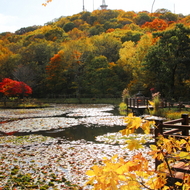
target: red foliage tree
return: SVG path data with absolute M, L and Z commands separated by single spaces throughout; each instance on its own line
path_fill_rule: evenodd
M 4 94 L 5 96 L 12 97 L 20 97 L 29 96 L 27 95 L 32 94 L 32 90 L 30 86 L 29 87 L 26 83 L 19 81 L 13 80 L 8 78 L 4 78 L 0 84 L 0 92 Z

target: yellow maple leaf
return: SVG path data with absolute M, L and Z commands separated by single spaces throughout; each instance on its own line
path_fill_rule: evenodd
M 176 182 L 175 185 L 180 186 L 182 186 L 182 183 L 178 182 Z
M 120 187 L 120 190 L 141 190 L 141 189 L 138 185 L 138 183 L 137 185 L 134 181 L 132 185 L 132 183 L 127 184 L 129 185 L 124 185 Z
M 186 145 L 186 149 L 189 153 L 190 151 L 190 144 L 188 142 Z
M 188 152 L 181 151 L 177 156 L 181 159 L 190 159 L 190 153 Z
M 156 145 L 150 145 L 151 150 L 156 151 L 158 150 Z
M 127 129 L 120 130 L 120 134 L 121 132 L 123 136 L 126 135 L 132 134 L 133 132 L 133 130 L 126 128 Z
M 136 129 L 138 129 L 141 125 L 142 121 L 140 117 L 135 117 L 134 118 L 133 113 L 131 113 L 125 118 L 124 122 L 125 120 L 125 123 L 127 123 L 126 129 L 119 131 L 123 134 L 121 135 L 128 135 L 134 133 Z
M 171 188 L 165 185 L 162 189 L 163 190 L 169 190 Z
M 151 124 L 152 122 L 147 121 L 143 123 L 141 127 L 145 133 L 145 134 L 149 134 L 150 132 Z
M 87 170 L 86 173 L 86 175 L 90 176 L 94 176 L 95 175 L 94 171 L 90 170 Z
M 130 150 L 138 149 L 143 148 L 143 147 L 139 140 L 128 140 L 126 141 L 128 145 L 127 145 L 126 149 L 127 148 Z
M 153 101 L 148 101 L 149 104 L 154 107 L 154 105 L 155 105 Z

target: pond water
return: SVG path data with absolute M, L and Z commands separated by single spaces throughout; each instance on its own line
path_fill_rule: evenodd
M 18 136 L 22 136 L 26 135 L 35 134 L 39 135 L 48 136 L 56 138 L 58 137 L 61 138 L 71 141 L 74 141 L 83 139 L 87 141 L 95 141 L 95 137 L 101 135 L 108 133 L 117 132 L 125 128 L 124 126 L 113 126 L 115 127 L 106 126 L 92 125 L 89 127 L 88 127 L 85 125 L 77 125 L 79 126 L 74 126 L 69 128 L 52 130 L 46 131 L 31 132 L 27 133 L 23 132 L 18 132 L 13 135 Z
M 55 112 L 55 115 L 46 115 L 48 108 L 44 110 L 42 115 L 32 115 L 33 112 L 30 111 L 27 116 L 26 112 L 21 111 L 17 113 L 24 113 L 25 117 L 21 118 L 16 118 L 11 122 L 3 123 L 4 128 L 10 128 L 13 126 L 19 126 L 15 128 L 6 132 L 11 135 L 13 130 L 15 136 L 22 136 L 34 134 L 64 139 L 70 141 L 74 141 L 83 139 L 87 141 L 95 141 L 95 137 L 101 135 L 108 133 L 117 132 L 125 128 L 127 126 L 123 122 L 123 117 L 117 117 L 120 116 L 118 108 L 110 105 L 105 105 L 99 106 L 90 105 L 86 106 L 83 106 L 71 109 L 70 107 L 62 111 L 61 112 L 62 108 L 58 108 L 60 112 L 56 115 L 57 107 L 50 111 Z M 50 125 L 50 122 L 52 126 L 46 130 L 43 126 Z M 14 114 L 14 118 L 16 115 L 18 116 L 19 114 Z

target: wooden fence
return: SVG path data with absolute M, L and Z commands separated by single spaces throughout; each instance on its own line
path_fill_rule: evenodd
M 182 114 L 180 119 L 177 119 L 169 121 L 163 122 L 162 120 L 156 121 L 157 128 L 156 128 L 154 133 L 155 135 L 155 141 L 157 141 L 157 139 L 160 134 L 164 136 L 166 138 L 169 136 L 175 137 L 177 139 L 185 138 L 189 137 L 190 131 L 189 121 L 190 119 L 188 115 L 189 114 Z M 182 181 L 183 177 L 184 179 L 185 174 L 190 174 L 190 168 L 185 164 L 190 162 L 190 160 L 186 159 L 187 160 L 178 160 L 178 162 L 171 167 L 172 175 L 173 176 L 169 176 L 168 179 L 170 183 L 174 183 L 177 181 Z M 156 169 L 157 167 L 160 163 L 160 161 L 156 160 L 155 161 L 155 165 Z M 186 151 L 186 149 L 183 149 L 183 151 Z M 169 157 L 171 156 L 169 155 L 168 155 Z
M 170 135 L 180 138 L 184 138 L 189 136 L 189 132 L 190 128 L 189 123 L 190 118 L 189 118 L 188 114 L 183 114 L 182 113 L 181 118 L 169 121 L 163 122 L 163 120 L 156 121 L 157 127 L 157 129 L 155 129 L 155 138 L 157 138 L 160 133 L 166 137 L 168 137 Z
M 138 97 L 128 98 L 125 100 L 125 102 L 127 106 L 127 113 L 128 113 L 130 108 L 134 114 L 135 115 L 140 115 L 144 114 L 145 109 L 146 110 L 153 109 L 153 105 L 152 107 L 149 102 L 152 99 L 148 97 L 140 96 L 142 97 Z M 186 108 L 186 111 L 189 107 L 190 109 L 190 102 L 176 102 L 176 103 L 169 101 L 167 101 L 163 99 L 161 99 L 160 106 L 158 107 L 163 108 L 169 108 L 169 109 L 173 107 L 177 107 L 181 112 L 182 108 Z

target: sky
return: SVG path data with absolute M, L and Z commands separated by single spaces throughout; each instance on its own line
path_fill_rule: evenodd
M 26 27 L 36 25 L 43 25 L 48 22 L 52 21 L 63 16 L 70 16 L 74 14 L 80 13 L 83 9 L 83 1 L 84 1 L 85 10 L 92 12 L 93 10 L 100 9 L 100 5 L 102 4 L 102 0 L 54 0 L 45 7 L 41 5 L 47 0 L 0 0 L 0 33 L 5 32 L 14 32 L 22 27 Z M 108 6 L 108 8 L 113 10 L 117 9 L 121 9 L 125 11 L 133 11 L 137 12 L 142 11 L 147 11 L 151 12 L 152 6 L 154 0 L 105 0 L 105 2 Z M 185 16 L 190 14 L 190 0 L 155 0 L 153 8 L 153 12 L 158 9 L 163 8 L 167 9 L 176 14 L 182 13 Z

